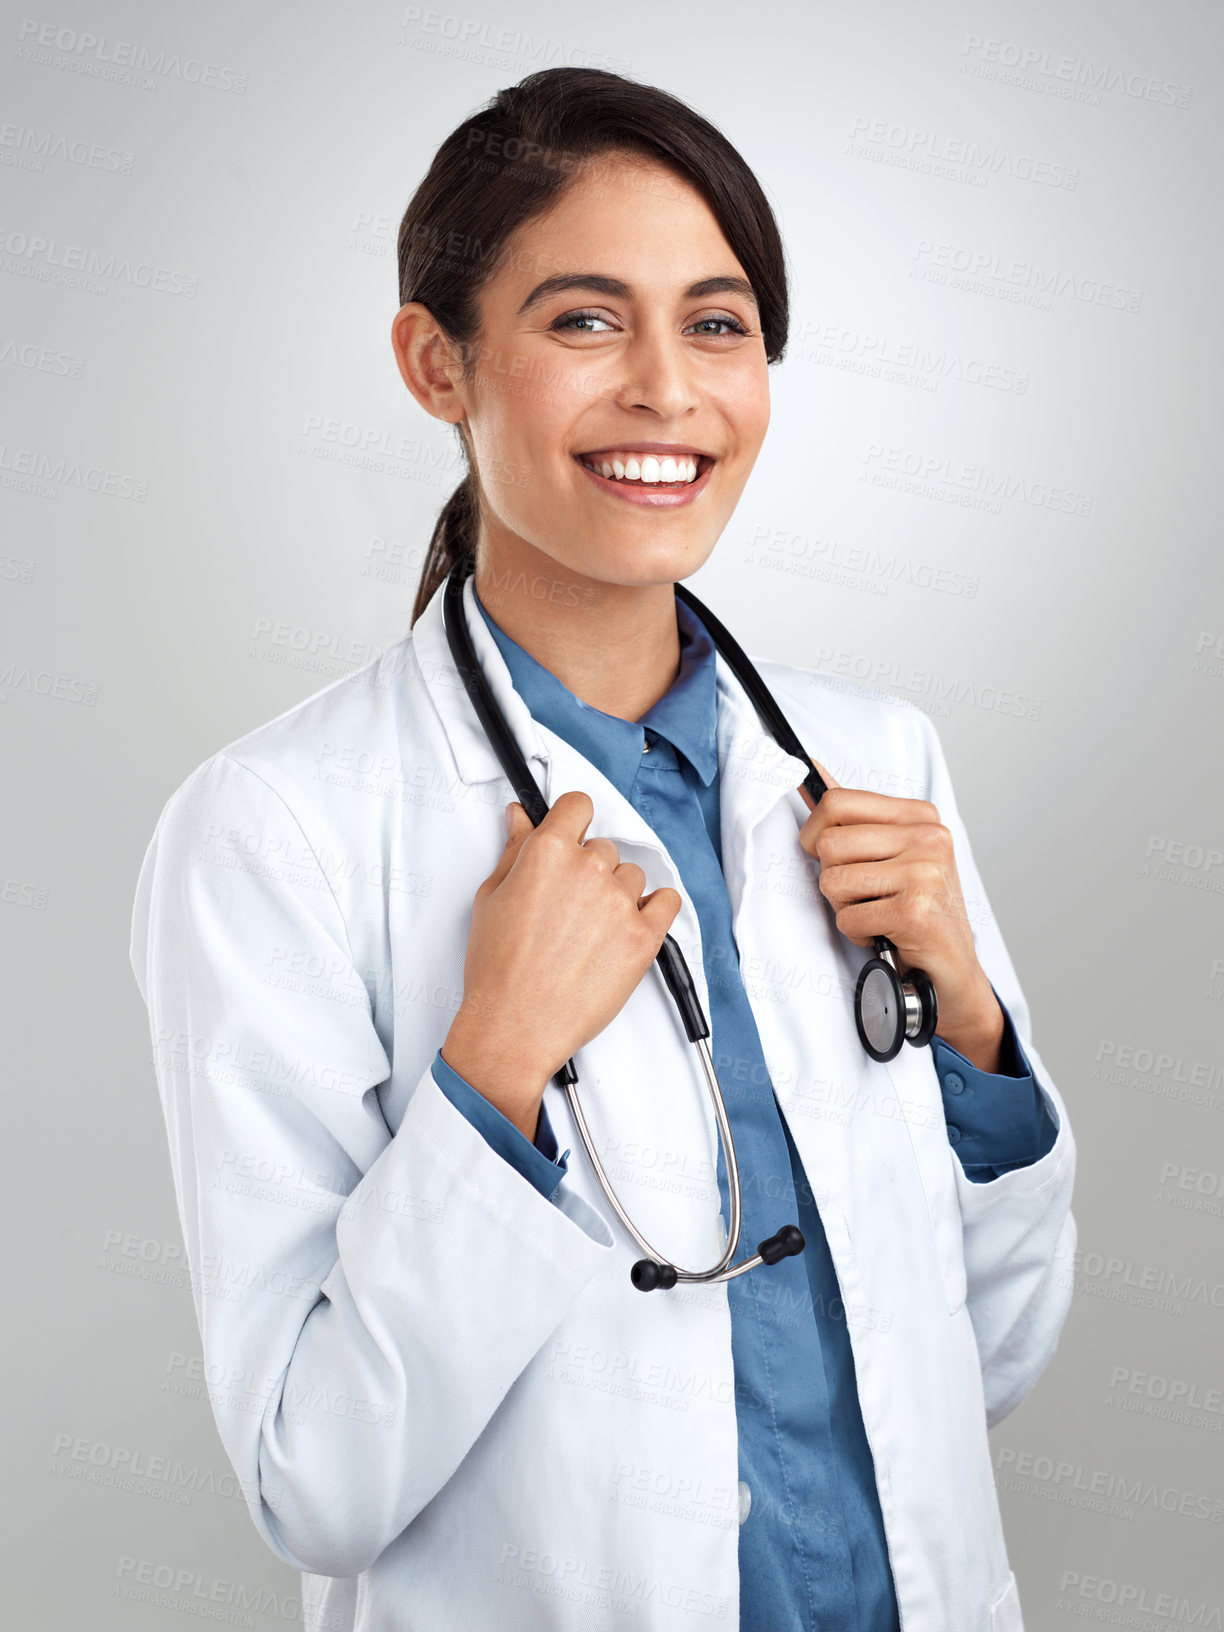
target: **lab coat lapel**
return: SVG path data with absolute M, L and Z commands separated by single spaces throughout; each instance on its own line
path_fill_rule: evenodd
M 513 684 L 510 672 L 475 600 L 473 579 L 467 578 L 463 592 L 465 615 L 482 669 L 509 726 L 551 807 L 564 791 L 582 790 L 591 797 L 595 809 L 587 834 L 608 838 L 618 846 L 622 858 L 642 866 L 647 878 L 646 891 L 665 886 L 675 888 L 685 901 L 670 931 L 684 953 L 705 1002 L 705 986 L 696 913 L 685 892 L 677 868 L 650 825 L 612 783 L 565 739 L 534 718 Z M 443 590 L 439 587 L 414 626 L 414 643 L 425 682 L 443 723 L 461 779 L 467 784 L 504 780 L 507 803 L 514 793 L 484 732 L 453 663 L 446 635 L 442 608 Z
M 717 736 L 718 746 L 722 866 L 731 904 L 733 932 L 739 944 L 743 916 L 751 896 L 747 884 L 755 828 L 771 812 L 778 814 L 778 803 L 802 783 L 808 767 L 796 757 L 784 751 L 761 723 L 755 707 L 721 654 L 715 659 L 718 702 Z M 793 828 L 795 819 L 786 801 L 786 821 Z
M 846 1269 L 850 1237 L 846 1209 L 847 1175 L 861 1158 L 852 1152 L 854 1118 L 865 1088 L 887 1089 L 887 1069 L 870 1061 L 859 1043 L 853 1017 L 853 995 L 859 966 L 870 955 L 837 931 L 834 914 L 819 888 L 819 865 L 800 845 L 799 833 L 810 812 L 799 790 L 808 766 L 782 750 L 761 724 L 750 699 L 719 658 L 719 726 L 723 860 L 742 979 L 753 1013 L 774 1092 L 795 1141 L 808 1182 L 819 1200 L 826 1233 L 840 1274 Z M 848 746 L 831 740 L 818 745 L 831 758 Z

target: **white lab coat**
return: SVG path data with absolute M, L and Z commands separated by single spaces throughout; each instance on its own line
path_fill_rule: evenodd
M 439 590 L 409 637 L 202 763 L 165 805 L 139 877 L 130 956 L 146 1002 L 214 1417 L 259 1532 L 279 1557 L 301 1571 L 312 1626 L 368 1632 L 530 1632 L 628 1627 L 649 1632 L 738 1624 L 736 1411 L 726 1286 L 638 1293 L 628 1277 L 638 1251 L 617 1224 L 586 1162 L 563 1094 L 550 1082 L 545 1103 L 570 1170 L 550 1201 L 495 1151 L 438 1089 L 430 1066 L 459 1004 L 473 895 L 505 847 L 504 806 L 513 795 L 449 661 Z M 774 1087 L 817 1199 L 842 1290 L 904 1632 L 1015 1632 L 1023 1624 L 1000 1521 L 986 1430 L 1024 1398 L 1052 1354 L 1070 1301 L 1074 1146 L 1063 1103 L 1032 1041 L 1028 1008 L 978 875 L 935 730 L 922 711 L 834 676 L 765 662 L 760 669 L 805 745 L 843 784 L 933 800 L 951 831 L 980 959 L 1013 1021 L 1060 1126 L 1044 1158 L 986 1184 L 969 1183 L 950 1147 L 931 1050 L 905 1047 L 890 1064 L 873 1063 L 856 1037 L 851 998 L 864 951 L 839 934 L 799 840 L 804 767 L 766 734 L 741 686 L 717 659 L 722 856 L 741 968 Z M 586 1111 L 603 1158 L 644 1235 L 681 1266 L 708 1265 L 722 1248 L 714 1121 L 698 1060 L 654 967 L 613 1022 L 575 1057 Z M 530 716 L 471 597 L 466 615 L 484 670 L 549 799 L 582 787 L 595 803 L 590 829 L 684 899 L 672 929 L 709 1013 L 698 921 L 675 864 L 633 806 L 570 745 Z

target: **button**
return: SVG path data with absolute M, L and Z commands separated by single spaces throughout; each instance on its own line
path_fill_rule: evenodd
M 741 1480 L 738 1484 L 738 1521 L 741 1526 L 747 1519 L 751 1504 L 751 1491 L 747 1483 Z
M 961 1129 L 951 1124 L 947 1124 L 946 1129 L 948 1140 L 954 1146 L 958 1144 L 962 1137 Z
M 945 1090 L 953 1094 L 958 1095 L 964 1091 L 965 1084 L 962 1076 L 955 1072 L 951 1072 L 946 1075 L 943 1083 Z

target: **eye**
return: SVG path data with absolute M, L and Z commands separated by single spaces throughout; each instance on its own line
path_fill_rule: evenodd
M 601 314 L 591 311 L 580 311 L 566 314 L 549 325 L 550 329 L 559 331 L 568 329 L 572 332 L 600 333 L 596 329 L 571 327 L 572 325 L 609 322 Z
M 701 330 L 706 325 L 720 325 L 737 335 L 748 336 L 749 330 L 734 317 L 726 316 L 711 316 L 698 320 L 694 327 Z M 704 329 L 707 336 L 714 338 L 720 338 L 724 336 L 715 334 L 709 329 Z

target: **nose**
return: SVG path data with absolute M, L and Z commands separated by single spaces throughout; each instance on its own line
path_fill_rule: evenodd
M 623 377 L 615 392 L 616 405 L 629 409 L 645 408 L 661 419 L 679 418 L 699 405 L 700 397 L 693 360 L 688 354 L 680 335 L 643 326 L 623 353 Z

